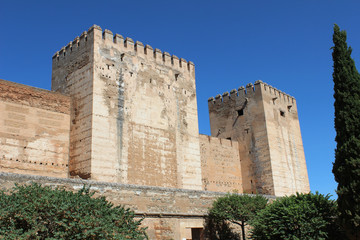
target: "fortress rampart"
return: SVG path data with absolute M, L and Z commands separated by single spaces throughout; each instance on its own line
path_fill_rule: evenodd
M 241 169 L 238 146 L 238 142 L 226 139 L 218 138 L 200 134 L 199 138 L 200 142 L 200 147 L 202 171 L 202 189 L 209 191 L 234 192 L 243 193 Z
M 18 173 L 60 177 L 68 178 L 69 129 L 69 121 L 70 97 L 61 94 L 10 82 L 0 79 L 0 171 Z
M 7 173 L 0 173 L 0 189 L 5 191 L 10 189 L 16 184 L 27 184 L 30 182 L 38 183 L 47 186 L 58 187 L 73 191 L 78 191 L 85 185 L 95 192 L 95 196 L 105 196 L 107 200 L 116 205 L 123 205 L 132 209 L 138 217 L 145 217 L 142 223 L 150 228 L 146 231 L 150 239 L 191 239 L 191 229 L 196 228 L 201 229 L 203 226 L 203 220 L 212 204 L 215 199 L 226 194 L 223 192 L 217 192 L 169 188 L 113 183 L 76 179 L 64 179 L 60 178 L 26 175 Z M 270 199 L 276 199 L 272 196 L 264 196 Z

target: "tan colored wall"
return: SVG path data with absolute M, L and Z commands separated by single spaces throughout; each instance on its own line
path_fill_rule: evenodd
M 264 109 L 262 102 L 261 91 L 253 91 L 251 84 L 246 90 L 242 87 L 238 91 L 232 90 L 230 94 L 226 93 L 222 96 L 218 94 L 215 99 L 209 99 L 209 110 L 211 130 L 211 135 L 220 138 L 230 138 L 239 142 L 239 152 L 241 164 L 243 191 L 246 193 L 274 194 L 274 189 L 272 177 L 271 162 L 269 152 L 268 138 L 266 129 Z M 237 111 L 243 108 L 243 115 L 239 116 Z
M 59 177 L 68 177 L 69 135 L 70 122 L 69 117 L 70 101 L 69 97 L 49 91 L 1 80 L 0 82 L 0 171 L 7 172 Z
M 114 35 L 108 30 L 102 31 L 100 27 L 94 26 L 87 33 L 87 40 L 82 44 L 80 39 L 80 48 L 85 50 L 73 50 L 69 47 L 59 53 L 59 59 L 55 57 L 53 63 L 53 89 L 69 93 L 74 99 L 74 106 L 81 117 L 71 118 L 76 120 L 72 125 L 71 143 L 75 145 L 71 152 L 71 167 L 73 163 L 76 169 L 89 169 L 83 172 L 91 174 L 91 179 L 105 181 L 193 189 L 201 189 L 201 167 L 198 128 L 194 65 L 176 57 L 136 42 L 128 38 L 124 40 L 120 35 Z M 75 170 L 70 173 L 82 176 L 82 170 Z M 76 68 L 72 67 L 74 63 L 79 63 Z
M 94 53 L 95 58 L 94 95 L 93 148 L 93 163 L 97 162 L 95 171 L 99 179 L 103 179 L 104 173 L 112 171 L 118 182 L 145 185 L 201 189 L 201 169 L 198 136 L 197 110 L 194 69 L 193 65 L 168 54 L 144 45 L 129 38 L 124 40 L 120 35 L 114 35 L 108 30 L 96 29 Z M 104 156 L 103 152 L 107 152 L 111 158 Z M 117 169 L 116 173 L 109 169 Z M 104 132 L 104 127 L 110 133 Z
M 270 141 L 269 142 L 270 153 L 272 161 L 272 171 L 275 193 L 273 194 L 279 196 L 288 195 L 297 192 L 301 192 L 308 193 L 310 190 L 306 164 L 302 140 L 298 116 L 296 102 L 294 98 L 287 95 L 282 92 L 277 90 L 266 84 L 262 83 L 261 86 L 263 92 L 263 99 L 266 117 L 267 130 Z M 281 111 L 283 115 L 280 114 Z
M 230 140 L 212 137 L 205 135 L 200 135 L 201 163 L 202 161 L 202 176 L 203 190 L 223 192 L 236 192 L 243 193 L 240 160 L 238 142 Z
M 73 42 L 62 49 L 53 56 L 52 63 L 52 90 L 58 92 L 71 96 L 72 105 L 70 113 L 71 117 L 70 126 L 70 149 L 69 172 L 71 176 L 79 176 L 86 179 L 91 177 L 91 143 L 92 129 L 93 95 L 93 38 L 91 33 L 84 32 L 80 37 L 75 38 Z
M 64 179 L 45 177 L 39 177 L 24 175 L 4 173 L 0 173 L 0 188 L 4 190 L 12 188 L 16 183 L 21 184 L 27 184 L 34 182 L 49 186 L 65 186 L 66 189 L 76 191 L 82 188 L 84 184 L 91 186 L 91 190 L 96 192 L 95 196 L 104 196 L 108 200 L 117 205 L 121 204 L 131 208 L 139 216 L 145 216 L 144 226 L 148 226 L 148 231 L 149 239 L 179 239 L 188 238 L 192 228 L 196 228 L 203 227 L 203 219 L 212 203 L 217 197 L 224 196 L 225 193 L 191 190 L 132 185 L 115 183 L 109 183 L 85 180 L 73 179 Z
M 258 81 L 255 85 L 249 84 L 236 90 L 209 99 L 209 109 L 211 129 L 211 135 L 222 138 L 230 138 L 238 141 L 241 163 L 243 190 L 248 193 L 253 193 L 268 194 L 280 196 L 293 194 L 297 192 L 309 192 L 309 185 L 305 160 L 295 101 L 295 99 L 285 94 L 273 89 L 270 92 L 268 85 Z M 285 117 L 280 117 L 280 110 L 285 111 Z M 243 109 L 243 115 L 238 115 L 240 109 Z M 288 110 L 288 105 L 292 105 L 290 113 Z

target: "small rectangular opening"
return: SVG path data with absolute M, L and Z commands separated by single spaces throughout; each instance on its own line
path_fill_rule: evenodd
M 191 234 L 192 240 L 202 240 L 204 239 L 203 232 L 203 228 L 191 228 Z
M 242 116 L 244 113 L 243 109 L 239 109 L 241 110 L 237 110 L 237 112 L 238 116 Z
M 229 137 L 225 139 L 230 140 L 231 140 L 231 137 Z
M 285 117 L 285 112 L 280 110 L 280 115 L 283 117 Z

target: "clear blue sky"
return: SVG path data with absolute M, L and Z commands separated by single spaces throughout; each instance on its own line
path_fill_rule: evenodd
M 311 190 L 335 195 L 336 184 L 331 173 L 335 144 L 334 140 L 335 134 L 333 123 L 333 101 L 332 62 L 331 53 L 333 24 L 336 23 L 348 32 L 348 44 L 353 47 L 353 57 L 359 69 L 360 57 L 360 1 L 317 0 L 251 1 L 188 1 L 184 0 L 144 1 L 89 1 L 8 1 L 0 0 L 0 78 L 50 90 L 51 78 L 51 56 L 63 46 L 94 24 L 160 49 L 194 62 L 196 66 L 196 77 L 200 133 L 210 134 L 207 104 L 207 98 L 260 79 L 297 98 L 299 116 L 309 175 Z

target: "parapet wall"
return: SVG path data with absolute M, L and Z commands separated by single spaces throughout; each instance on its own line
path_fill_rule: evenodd
M 108 44 L 112 42 L 115 47 L 123 50 L 129 54 L 136 55 L 144 56 L 148 58 L 152 58 L 155 62 L 162 63 L 167 66 L 171 66 L 180 71 L 189 71 L 189 72 L 194 70 L 194 63 L 170 54 L 157 48 L 153 49 L 150 45 L 145 45 L 139 41 L 135 41 L 129 37 L 124 38 L 121 34 L 113 34 L 110 30 L 106 29 L 102 33 L 102 37 L 104 41 Z M 81 35 L 76 37 L 73 41 L 69 42 L 66 46 L 62 47 L 61 50 L 56 52 L 53 56 L 53 61 L 62 61 L 66 60 L 68 56 L 77 51 L 85 46 L 88 40 L 93 40 L 93 31 L 95 30 L 102 31 L 101 26 L 94 25 L 87 30 L 89 31 L 84 31 Z
M 11 103 L 20 104 L 24 106 L 39 108 L 45 110 L 66 114 L 70 114 L 70 97 L 66 95 L 47 90 L 29 86 L 21 84 L 0 79 L 0 100 L 5 101 Z
M 236 192 L 243 193 L 242 182 L 242 178 L 238 143 L 237 141 L 229 140 L 221 138 L 217 138 L 200 134 L 199 138 L 200 142 L 202 174 L 202 178 L 203 190 L 209 191 L 230 192 Z
M 265 83 L 260 80 L 257 80 L 254 85 L 251 83 L 247 84 L 246 87 L 242 86 L 238 88 L 238 90 L 234 89 L 229 92 L 224 92 L 221 96 L 221 94 L 216 95 L 215 98 L 211 97 L 208 99 L 209 109 L 215 109 L 222 106 L 227 104 L 231 100 L 239 102 L 247 101 L 256 96 L 260 94 L 266 95 L 266 96 L 270 97 L 273 101 L 277 100 L 286 103 L 292 104 L 296 102 L 295 98 Z
M 70 120 L 69 118 L 70 102 L 70 97 L 58 93 L 14 83 L 3 80 L 0 81 L 0 171 L 19 173 L 24 173 L 48 176 L 63 177 L 68 177 L 69 132 Z

